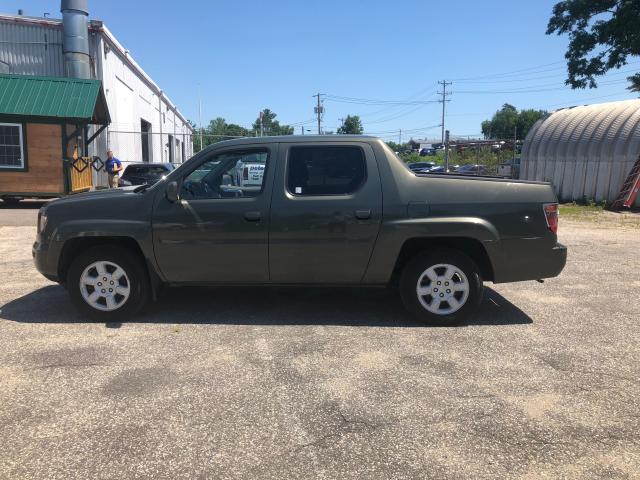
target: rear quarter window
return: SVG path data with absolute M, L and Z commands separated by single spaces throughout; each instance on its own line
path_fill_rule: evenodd
M 291 147 L 289 153 L 287 175 L 287 188 L 290 193 L 299 196 L 332 195 L 345 195 L 352 194 L 360 188 L 366 179 L 366 168 L 364 152 L 360 147 L 352 146 L 322 146 L 312 147 L 303 146 L 299 147 Z

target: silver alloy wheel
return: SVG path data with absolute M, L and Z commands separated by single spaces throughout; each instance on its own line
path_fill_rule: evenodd
M 469 296 L 470 286 L 467 278 L 463 271 L 454 265 L 446 264 L 438 264 L 430 267 L 422 273 L 418 280 L 416 287 L 416 292 L 421 305 L 429 312 L 439 315 L 446 315 L 454 313 L 464 306 Z
M 129 298 L 131 291 L 131 285 L 128 277 L 123 268 L 113 262 L 107 261 L 98 261 L 91 264 L 85 268 L 80 278 L 79 286 L 82 297 L 92 308 L 102 311 L 113 311 L 123 306 Z

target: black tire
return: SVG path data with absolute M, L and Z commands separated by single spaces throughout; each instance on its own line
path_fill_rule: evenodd
M 483 291 L 483 282 L 479 268 L 472 259 L 462 252 L 452 249 L 439 249 L 432 252 L 426 252 L 419 254 L 408 261 L 402 272 L 399 284 L 400 294 L 406 309 L 418 320 L 439 325 L 454 325 L 466 320 L 478 307 L 482 299 Z M 438 314 L 430 311 L 421 303 L 417 290 L 418 282 L 428 269 L 438 264 L 448 264 L 457 268 L 465 275 L 469 285 L 467 298 L 463 305 L 455 312 Z M 429 304 L 433 301 L 429 295 L 422 299 Z M 441 304 L 443 309 L 448 308 L 449 303 Z M 457 299 L 461 299 L 464 295 L 460 295 Z
M 73 303 L 82 313 L 94 319 L 106 322 L 128 320 L 141 310 L 149 299 L 150 285 L 146 268 L 142 260 L 128 249 L 104 245 L 91 248 L 83 252 L 71 263 L 66 280 L 66 286 Z M 117 309 L 109 311 L 98 310 L 85 301 L 81 292 L 80 279 L 85 269 L 92 264 L 101 261 L 112 262 L 123 269 L 129 281 L 129 296 Z

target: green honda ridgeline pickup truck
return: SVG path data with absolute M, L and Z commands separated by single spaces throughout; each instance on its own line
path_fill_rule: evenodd
M 481 301 L 484 280 L 499 283 L 556 277 L 566 264 L 566 248 L 557 242 L 558 202 L 550 184 L 449 174 L 414 174 L 381 140 L 371 137 L 334 135 L 245 138 L 217 143 L 199 153 L 153 186 L 139 186 L 74 195 L 48 203 L 39 213 L 37 239 L 32 249 L 36 267 L 46 278 L 64 284 L 79 310 L 107 321 L 132 317 L 164 286 L 200 285 L 397 286 L 407 310 L 424 321 L 456 322 L 470 315 Z

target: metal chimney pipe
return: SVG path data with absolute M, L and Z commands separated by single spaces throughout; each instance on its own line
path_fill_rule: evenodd
M 61 12 L 63 16 L 63 28 L 64 34 L 63 49 L 65 61 L 65 69 L 67 76 L 75 78 L 83 78 L 87 79 L 91 78 L 88 35 L 88 11 L 87 0 L 61 0 Z

